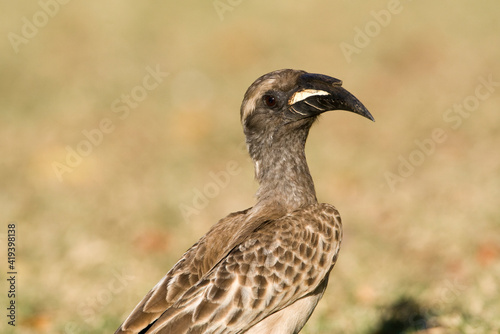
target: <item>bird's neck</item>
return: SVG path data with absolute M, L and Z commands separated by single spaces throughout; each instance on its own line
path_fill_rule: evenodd
M 274 133 L 272 137 L 249 141 L 249 150 L 255 165 L 255 172 L 256 178 L 259 183 L 259 188 L 256 195 L 257 199 L 257 205 L 276 205 L 281 206 L 288 212 L 295 210 L 306 205 L 317 203 L 316 195 L 313 181 L 309 171 L 305 155 L 305 145 L 309 129 L 309 125 L 301 129 L 290 132 L 286 131 L 282 134 L 279 132 Z

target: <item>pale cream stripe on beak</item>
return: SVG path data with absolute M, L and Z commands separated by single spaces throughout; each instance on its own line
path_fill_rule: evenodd
M 304 90 L 295 92 L 289 100 L 289 105 L 292 105 L 305 99 L 311 96 L 320 95 L 329 95 L 329 93 L 325 91 L 321 90 L 310 89 L 306 89 Z

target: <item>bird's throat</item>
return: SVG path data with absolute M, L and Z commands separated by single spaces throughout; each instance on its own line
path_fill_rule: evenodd
M 249 143 L 249 150 L 254 161 L 256 178 L 259 183 L 259 188 L 256 195 L 258 204 L 265 205 L 270 204 L 283 206 L 287 212 L 295 210 L 306 205 L 317 203 L 316 195 L 313 181 L 309 171 L 305 155 L 305 144 L 309 128 L 292 131 L 286 135 L 278 134 L 259 143 L 255 141 Z M 256 145 L 260 146 L 258 150 L 251 145 Z M 260 154 L 251 154 L 256 152 Z

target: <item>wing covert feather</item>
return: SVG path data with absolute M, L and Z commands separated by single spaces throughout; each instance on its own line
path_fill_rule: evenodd
M 159 318 L 147 333 L 242 333 L 266 317 L 286 307 L 315 290 L 326 278 L 335 263 L 340 246 L 342 232 L 340 218 L 334 207 L 327 204 L 316 204 L 305 209 L 299 210 L 273 221 L 269 221 L 263 224 L 247 237 L 245 241 L 235 247 L 213 268 L 206 274 L 163 314 Z
M 115 334 L 126 333 L 135 334 L 144 330 L 171 306 L 190 288 L 196 284 L 199 280 L 218 260 L 225 250 L 225 247 L 211 247 L 207 249 L 206 245 L 216 245 L 221 242 L 217 236 L 224 230 L 231 232 L 231 228 L 236 229 L 245 217 L 247 210 L 233 213 L 222 219 L 205 235 L 200 240 L 184 253 L 180 260 L 168 272 L 146 295 L 138 304 L 115 333 Z

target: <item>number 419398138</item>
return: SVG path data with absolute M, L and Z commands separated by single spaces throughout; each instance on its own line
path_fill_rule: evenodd
M 7 242 L 8 247 L 7 252 L 8 250 L 8 260 L 9 270 L 11 271 L 15 271 L 15 264 L 16 260 L 15 256 L 15 252 L 16 230 L 16 226 L 14 223 L 10 223 L 9 225 L 8 223 L 8 233 L 7 238 L 8 244 Z

